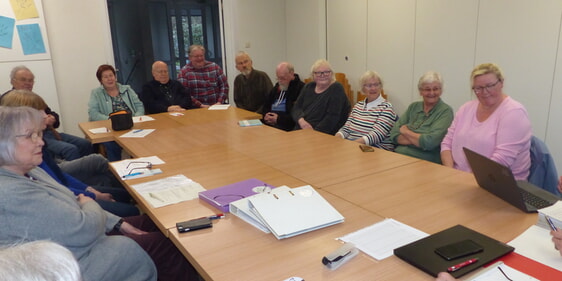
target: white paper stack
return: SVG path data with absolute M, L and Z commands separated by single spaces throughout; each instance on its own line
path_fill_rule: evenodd
M 250 198 L 260 195 L 258 194 L 252 196 L 241 199 L 230 203 L 230 213 L 236 216 L 249 223 L 255 227 L 266 233 L 270 233 L 270 232 L 266 225 L 264 225 L 256 215 L 251 211 L 248 203 Z M 291 189 L 287 186 L 280 186 L 269 191 L 270 193 L 274 193 L 283 192 Z
M 251 211 L 275 236 L 278 239 L 283 239 L 343 222 L 344 218 L 336 209 L 317 192 L 310 185 L 300 187 L 274 193 L 266 193 L 253 196 L 249 198 L 249 207 Z

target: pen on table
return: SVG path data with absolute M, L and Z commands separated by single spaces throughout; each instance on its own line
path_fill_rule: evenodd
M 137 133 L 143 131 L 143 129 L 136 129 L 138 130 L 134 130 L 133 133 Z
M 123 178 L 126 178 L 138 175 L 139 175 L 143 174 L 141 172 L 137 172 L 137 173 L 128 174 L 123 176 Z
M 453 272 L 458 270 L 464 267 L 474 263 L 478 261 L 478 258 L 473 258 L 466 261 L 460 263 L 456 265 L 452 266 L 447 269 L 448 272 Z
M 203 218 L 207 218 L 211 220 L 220 219 L 224 218 L 226 216 L 222 213 L 220 213 L 215 215 L 204 217 L 200 217 Z
M 545 215 L 545 217 L 552 231 L 556 231 L 558 230 L 556 226 L 554 224 L 551 218 L 550 217 Z

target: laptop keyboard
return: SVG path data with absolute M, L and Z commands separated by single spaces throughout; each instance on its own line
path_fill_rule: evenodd
M 537 208 L 538 209 L 550 206 L 552 203 L 533 194 L 525 190 L 521 189 L 520 190 L 520 191 L 522 195 L 525 202 Z

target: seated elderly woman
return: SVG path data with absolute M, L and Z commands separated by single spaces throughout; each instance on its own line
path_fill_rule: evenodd
M 343 125 L 347 119 L 350 109 L 350 105 L 342 85 L 335 80 L 335 76 L 328 61 L 320 59 L 316 61 L 311 68 L 311 73 L 313 81 L 304 86 L 293 108 L 292 116 L 296 124 L 295 129 L 311 129 L 328 134 L 334 135 Z
M 419 93 L 423 100 L 412 103 L 403 115 L 399 119 L 390 133 L 390 138 L 395 145 L 395 152 L 414 157 L 441 164 L 440 149 L 440 145 L 453 119 L 454 114 L 452 108 L 447 104 L 442 101 L 441 97 L 443 90 L 443 81 L 438 72 L 430 71 L 422 75 L 419 80 L 418 85 Z
M 464 146 L 495 161 L 510 168 L 516 180 L 527 180 L 530 170 L 530 149 L 532 132 L 531 125 L 527 112 L 523 105 L 508 96 L 503 92 L 504 76 L 498 65 L 491 63 L 477 65 L 473 70 L 470 77 L 472 88 L 477 98 L 462 105 L 456 114 L 441 145 L 441 157 L 443 165 L 465 171 L 470 172 L 471 168 L 463 152 Z
M 29 107 L 8 107 L 0 106 L 0 182 L 0 204 L 2 211 L 0 218 L 0 242 L 12 244 L 23 241 L 50 240 L 59 244 L 70 250 L 78 261 L 84 280 L 180 280 L 197 276 L 192 267 L 177 249 L 154 225 L 146 216 L 130 217 L 123 219 L 105 211 L 91 198 L 81 194 L 77 196 L 54 180 L 43 169 L 36 167 L 42 162 L 42 133 L 45 127 L 44 119 L 45 113 Z M 110 232 L 123 235 L 106 235 Z M 134 226 L 142 226 L 142 230 Z
M 49 150 L 50 142 L 46 142 L 42 149 L 43 157 L 43 161 L 39 166 L 59 183 L 65 186 L 76 194 L 74 195 L 83 194 L 93 198 L 105 210 L 119 216 L 134 216 L 139 215 L 139 211 L 134 205 L 130 204 L 131 200 L 131 196 L 123 187 L 105 186 L 99 182 L 89 185 L 81 181 L 62 170 L 56 162 L 55 158 Z M 0 105 L 15 107 L 20 106 L 28 106 L 47 113 L 47 106 L 45 102 L 39 95 L 27 90 L 15 90 L 6 94 L 0 102 Z M 81 174 L 87 174 L 92 167 L 80 162 L 92 162 L 89 158 L 94 156 L 88 156 L 84 161 L 80 158 L 66 163 L 66 166 L 75 162 L 78 167 L 73 169 L 77 170 Z M 45 125 L 48 126 L 48 119 L 45 117 Z
M 360 143 L 392 151 L 395 148 L 389 138 L 389 133 L 398 118 L 393 108 L 392 104 L 387 101 L 380 95 L 383 88 L 383 83 L 378 73 L 371 71 L 366 71 L 360 79 L 360 82 L 362 91 L 366 96 L 365 100 L 357 102 L 353 108 L 351 114 L 342 128 L 335 134 L 337 136 Z
M 101 85 L 92 90 L 88 106 L 89 121 L 107 120 L 112 112 L 122 111 L 122 110 L 130 112 L 134 116 L 141 116 L 145 114 L 144 105 L 135 92 L 129 85 L 122 85 L 117 82 L 115 69 L 110 65 L 100 65 L 96 72 L 96 76 Z M 116 161 L 121 160 L 121 154 L 122 148 L 115 142 L 105 142 L 103 144 L 107 151 L 107 156 L 109 161 Z

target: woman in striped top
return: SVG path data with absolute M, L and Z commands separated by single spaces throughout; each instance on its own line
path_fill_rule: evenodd
M 383 84 L 379 75 L 375 72 L 371 71 L 367 71 L 361 76 L 360 81 L 362 92 L 367 96 L 365 100 L 358 102 L 353 108 L 351 113 L 343 127 L 335 135 L 345 139 L 392 151 L 395 149 L 389 138 L 389 134 L 398 117 L 393 108 L 392 104 L 385 100 L 381 95 Z

